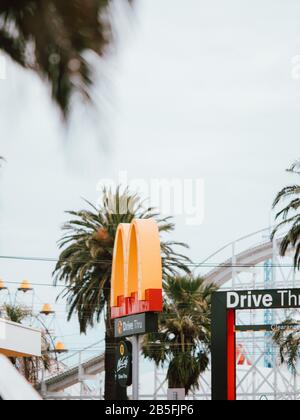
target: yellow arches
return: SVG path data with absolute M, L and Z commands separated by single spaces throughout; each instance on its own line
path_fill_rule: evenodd
M 120 310 L 115 310 L 112 315 L 123 316 L 149 310 L 156 308 L 160 309 L 162 305 L 162 264 L 160 238 L 158 226 L 156 221 L 152 219 L 144 219 L 140 220 L 135 220 L 130 224 L 120 224 L 117 231 L 114 250 L 112 273 L 111 296 L 111 307 Z M 156 299 L 156 302 L 147 302 Z
M 118 306 L 118 297 L 125 296 L 125 287 L 127 272 L 127 245 L 129 237 L 130 224 L 120 224 L 118 227 L 115 242 L 113 260 L 112 271 L 111 294 L 111 306 Z

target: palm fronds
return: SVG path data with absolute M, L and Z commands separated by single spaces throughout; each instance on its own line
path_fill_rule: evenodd
M 5 304 L 1 309 L 1 313 L 4 314 L 5 319 L 19 324 L 23 322 L 23 320 L 31 316 L 32 314 L 31 310 L 28 309 L 20 306 Z
M 300 269 L 300 192 L 300 185 L 296 184 L 284 188 L 279 192 L 274 201 L 273 208 L 275 208 L 281 204 L 284 204 L 278 213 L 277 212 L 276 218 L 279 222 L 271 235 L 273 240 L 276 234 L 287 227 L 289 228 L 288 232 L 286 233 L 281 241 L 280 248 L 280 255 L 284 257 L 290 248 L 294 251 L 294 263 L 295 269 Z M 300 175 L 300 171 L 296 170 L 300 167 L 300 163 L 296 162 L 288 171 L 293 174 Z
M 170 388 L 184 388 L 187 393 L 198 388 L 200 375 L 207 369 L 209 362 L 208 356 L 210 351 L 211 327 L 211 297 L 213 292 L 217 290 L 217 286 L 213 285 L 207 285 L 201 277 L 194 278 L 190 276 L 185 276 L 181 277 L 169 277 L 165 280 L 164 289 L 165 298 L 164 307 L 164 312 L 160 315 L 159 326 L 159 333 L 145 336 L 143 346 L 143 353 L 146 358 L 152 360 L 158 365 L 164 366 L 168 365 L 167 377 Z
M 162 235 L 170 233 L 174 230 L 174 225 L 169 218 L 161 218 L 153 208 L 145 208 L 144 204 L 137 194 L 130 193 L 128 189 L 122 191 L 119 187 L 115 192 L 104 188 L 102 196 L 102 203 L 98 208 L 87 202 L 89 209 L 76 212 L 72 211 L 66 213 L 70 216 L 70 221 L 63 226 L 64 234 L 59 244 L 61 251 L 60 257 L 54 272 L 55 284 L 62 282 L 67 286 L 61 295 L 67 298 L 69 320 L 76 312 L 78 316 L 81 332 L 86 333 L 88 326 L 92 327 L 99 322 L 102 313 L 110 298 L 110 285 L 114 240 L 119 223 L 129 223 L 135 218 L 155 218 L 159 225 L 159 229 Z M 189 266 L 190 260 L 174 249 L 185 245 L 175 242 L 162 242 L 161 248 L 162 252 L 164 278 L 179 271 L 190 272 Z
M 90 100 L 89 89 L 92 83 L 91 69 L 85 58 L 85 53 L 90 50 L 100 56 L 104 56 L 112 39 L 112 32 L 110 14 L 110 7 L 112 0 L 23 0 L 2 0 L 0 6 L 0 49 L 20 65 L 36 72 L 50 84 L 53 97 L 65 115 L 68 114 L 72 93 L 76 91 L 81 93 L 86 99 Z
M 274 343 L 279 347 L 280 363 L 286 365 L 295 375 L 297 372 L 297 366 L 300 356 L 300 322 L 294 320 L 288 319 L 281 327 L 274 332 L 273 339 Z

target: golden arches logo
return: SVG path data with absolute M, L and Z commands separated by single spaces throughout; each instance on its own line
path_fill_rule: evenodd
M 125 353 L 125 348 L 123 343 L 121 343 L 120 348 L 120 355 L 123 357 Z
M 156 221 L 152 219 L 144 219 L 142 220 L 135 220 L 130 224 L 120 224 L 117 230 L 114 251 L 112 272 L 111 293 L 111 313 L 113 319 L 130 315 L 147 312 L 162 312 L 162 263 L 160 238 L 158 226 Z

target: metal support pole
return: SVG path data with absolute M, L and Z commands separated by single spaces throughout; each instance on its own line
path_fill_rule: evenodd
M 141 336 L 138 335 L 131 337 L 133 355 L 132 353 L 133 361 L 133 377 L 132 375 L 133 383 L 133 400 L 139 400 L 139 378 L 140 374 L 139 370 L 140 346 L 140 337 Z
M 41 390 L 41 394 L 44 400 L 47 396 L 47 388 L 45 376 L 45 370 L 43 367 L 42 372 L 42 381 Z
M 236 288 L 237 269 L 237 265 L 236 250 L 236 244 L 234 241 L 232 244 L 232 287 L 234 291 Z
M 157 399 L 157 397 L 158 391 L 157 393 L 158 383 L 158 368 L 156 364 L 155 363 L 154 374 L 154 401 L 158 400 Z
M 82 399 L 84 394 L 84 385 L 83 378 L 84 374 L 82 364 L 82 354 L 80 351 L 79 356 L 79 363 L 78 370 L 79 376 L 80 390 L 80 399 Z

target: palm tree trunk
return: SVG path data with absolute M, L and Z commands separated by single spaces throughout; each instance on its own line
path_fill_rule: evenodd
M 116 351 L 119 340 L 114 338 L 114 332 L 113 323 L 111 319 L 110 312 L 110 301 L 108 297 L 107 304 L 106 326 L 105 345 L 105 400 L 128 400 L 126 388 L 120 387 L 115 378 L 115 365 Z

